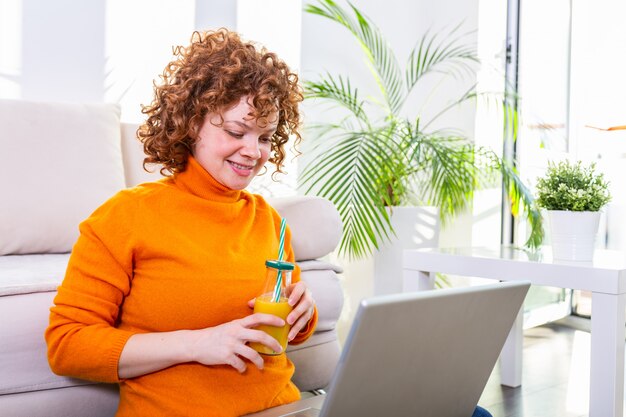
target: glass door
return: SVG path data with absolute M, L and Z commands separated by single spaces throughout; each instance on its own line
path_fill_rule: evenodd
M 534 186 L 536 179 L 544 173 L 548 162 L 566 158 L 571 148 L 570 137 L 570 84 L 571 38 L 571 0 L 552 0 L 548 2 L 540 0 L 516 0 L 519 18 L 518 25 L 517 48 L 510 48 L 518 51 L 517 80 L 517 97 L 521 118 L 516 147 L 516 152 L 521 176 L 529 185 Z M 567 316 L 571 313 L 571 291 L 557 288 L 543 287 L 531 287 L 525 306 L 525 327 L 532 327 Z M 527 232 L 522 230 L 521 237 Z
M 626 120 L 624 70 L 626 66 L 626 55 L 620 52 L 626 43 L 626 28 L 622 17 L 626 14 L 626 2 L 621 0 L 599 0 L 592 2 L 575 1 L 572 16 L 571 106 L 572 154 L 586 163 L 595 162 L 597 171 L 603 173 L 609 184 L 612 200 L 602 211 L 600 230 L 595 247 L 626 252 L 626 195 L 623 191 L 626 187 Z M 574 291 L 573 310 L 576 315 L 589 316 L 593 313 L 589 293 Z
M 626 251 L 626 170 L 626 117 L 623 100 L 626 95 L 626 85 L 623 81 L 623 70 L 626 66 L 626 55 L 618 53 L 626 42 L 626 30 L 623 24 L 623 17 L 626 12 L 626 2 L 610 0 L 591 2 L 556 0 L 545 2 L 538 0 L 515 0 L 519 11 L 518 56 L 519 60 L 517 89 L 522 118 L 517 149 L 521 175 L 531 186 L 547 167 L 547 162 L 568 158 L 581 161 L 585 164 L 595 163 L 597 171 L 603 173 L 608 181 L 613 199 L 603 210 L 595 248 Z M 588 317 L 593 313 L 589 293 L 574 291 L 571 296 L 555 289 L 533 289 L 528 308 L 535 321 L 554 318 L 570 309 L 577 315 Z M 550 243 L 548 233 L 546 243 Z

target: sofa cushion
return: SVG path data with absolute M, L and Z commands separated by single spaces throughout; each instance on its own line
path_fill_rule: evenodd
M 341 314 L 343 306 L 343 292 L 337 274 L 342 272 L 341 268 L 329 263 L 315 260 L 297 262 L 302 272 L 301 277 L 311 291 L 316 303 L 318 310 L 318 321 L 316 331 L 325 331 L 335 329 L 336 324 Z
M 0 148 L 4 154 L 4 171 L 11 174 L 0 185 L 0 254 L 53 253 L 69 252 L 78 235 L 78 224 L 109 197 L 125 186 L 120 141 L 119 106 L 112 104 L 41 103 L 16 100 L 0 100 Z
M 339 343 L 337 341 L 337 334 L 335 330 L 328 331 L 318 331 L 306 341 L 299 345 L 289 345 L 286 352 L 290 359 L 295 365 L 296 371 L 292 379 L 294 383 L 301 391 L 305 391 L 321 389 L 326 389 L 332 377 L 339 359 L 341 351 Z
M 284 217 L 292 232 L 292 245 L 296 261 L 317 259 L 325 256 L 334 250 L 338 244 L 342 231 L 342 223 L 335 206 L 328 200 L 320 197 L 310 196 L 294 196 L 292 197 L 267 198 L 268 202 Z
M 40 292 L 55 291 L 63 280 L 69 259 L 70 253 L 66 254 L 50 254 L 12 255 L 0 256 L 0 296 L 22 294 Z
M 22 417 L 114 417 L 119 401 L 119 389 L 117 384 L 95 384 L 66 387 L 59 389 L 45 389 L 14 394 L 0 395 L 0 408 L 3 416 Z
M 44 332 L 48 324 L 49 310 L 56 292 L 40 292 L 27 294 L 0 296 L 0 315 L 12 319 L 0 321 L 0 334 L 4 335 L 4 342 L 0 344 L 0 357 L 2 368 L 0 380 L 0 395 L 89 384 L 90 382 L 73 378 L 58 376 L 52 373 L 48 365 Z

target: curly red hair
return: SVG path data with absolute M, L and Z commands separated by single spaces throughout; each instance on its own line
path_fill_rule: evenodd
M 282 172 L 281 168 L 285 157 L 285 145 L 292 134 L 295 138 L 295 146 L 302 140 L 299 131 L 300 121 L 299 104 L 303 99 L 302 91 L 296 74 L 292 72 L 286 63 L 264 48 L 258 48 L 251 42 L 244 42 L 238 34 L 223 28 L 212 32 L 194 32 L 189 47 L 176 47 L 173 54 L 178 57 L 166 66 L 161 76 L 162 84 L 154 86 L 154 98 L 151 104 L 142 107 L 142 112 L 149 117 L 138 129 L 138 138 L 142 143 L 147 156 L 144 160 L 144 170 L 147 164 L 163 164 L 160 172 L 164 175 L 184 171 L 197 138 L 197 133 L 206 115 L 210 113 L 219 114 L 245 96 L 251 97 L 252 115 L 257 121 L 262 121 L 273 113 L 278 112 L 278 126 L 271 139 L 272 152 L 269 161 L 275 165 L 275 173 Z

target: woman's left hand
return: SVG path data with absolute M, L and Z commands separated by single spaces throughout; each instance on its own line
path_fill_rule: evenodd
M 294 307 L 292 311 L 287 317 L 287 322 L 291 327 L 288 337 L 289 341 L 293 340 L 297 335 L 307 324 L 313 316 L 315 307 L 315 303 L 311 292 L 303 281 L 300 281 L 287 287 L 287 293 L 289 296 L 289 304 Z

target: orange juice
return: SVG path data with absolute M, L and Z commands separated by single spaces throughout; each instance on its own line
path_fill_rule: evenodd
M 286 321 L 288 314 L 292 311 L 292 307 L 288 303 L 288 299 L 284 297 L 280 297 L 279 302 L 272 302 L 272 294 L 265 294 L 256 298 L 254 308 L 254 313 L 262 313 L 271 314 L 279 317 Z M 287 339 L 290 327 L 287 323 L 284 326 L 280 327 L 265 325 L 259 325 L 256 329 L 264 331 L 279 342 L 284 351 L 287 345 Z M 250 346 L 258 352 L 263 354 L 272 355 L 280 354 L 260 343 L 251 342 Z

